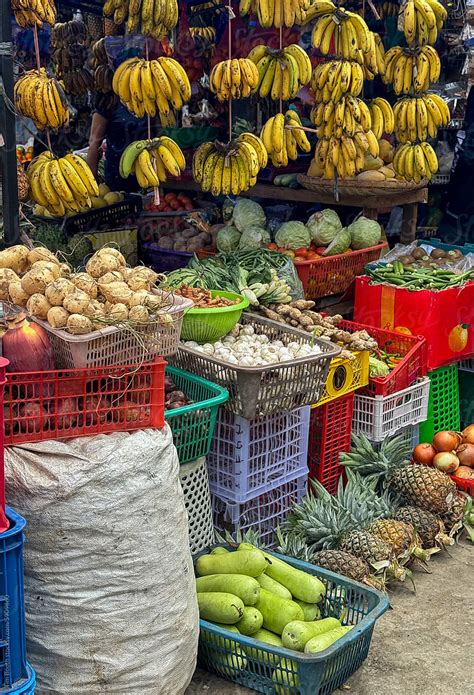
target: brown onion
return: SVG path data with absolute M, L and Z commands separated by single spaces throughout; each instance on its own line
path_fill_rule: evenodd
M 440 452 L 434 457 L 433 462 L 434 465 L 437 469 L 446 473 L 454 473 L 459 466 L 459 460 L 454 452 Z
M 431 465 L 436 454 L 436 450 L 431 444 L 427 443 L 420 443 L 414 448 L 412 453 L 412 457 L 415 462 L 420 464 Z
M 455 450 L 462 442 L 461 434 L 460 436 L 457 432 L 451 431 L 439 431 L 433 438 L 432 443 L 435 449 L 439 452 L 447 452 Z
M 473 470 L 469 467 L 464 465 L 460 465 L 456 470 L 455 472 L 455 476 L 459 478 L 466 479 L 474 479 L 474 475 Z
M 474 444 L 470 443 L 460 444 L 456 451 L 456 454 L 459 459 L 461 465 L 471 467 L 469 468 L 474 468 Z
M 463 438 L 463 442 L 466 443 L 474 444 L 474 424 L 471 424 L 465 428 L 462 433 Z

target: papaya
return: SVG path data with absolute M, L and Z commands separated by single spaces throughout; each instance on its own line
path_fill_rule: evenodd
M 203 592 L 225 592 L 233 594 L 239 597 L 246 606 L 253 606 L 256 602 L 260 593 L 260 585 L 257 580 L 247 575 L 235 574 L 216 574 L 214 575 L 205 575 L 196 579 L 196 589 L 198 593 Z

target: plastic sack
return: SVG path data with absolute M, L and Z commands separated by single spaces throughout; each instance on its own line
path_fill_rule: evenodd
M 179 464 L 170 429 L 167 425 L 163 430 L 144 430 L 63 441 L 47 441 L 5 449 L 6 478 L 9 503 L 28 519 L 27 542 L 25 548 L 25 602 L 28 656 L 37 673 L 36 695 L 90 695 L 96 693 L 159 695 L 180 695 L 186 690 L 195 668 L 199 628 L 193 569 L 188 542 L 188 526 L 183 494 L 179 480 Z
M 301 299 L 305 298 L 303 286 L 299 277 L 292 259 L 289 258 L 286 264 L 281 268 L 276 271 L 279 279 L 286 281 L 290 288 L 290 294 L 293 300 Z

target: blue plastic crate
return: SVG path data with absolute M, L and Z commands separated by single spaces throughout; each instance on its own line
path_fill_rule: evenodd
M 319 578 L 326 585 L 326 594 L 321 605 L 322 617 L 342 617 L 343 625 L 352 624 L 356 627 L 324 651 L 311 655 L 273 646 L 219 627 L 207 621 L 200 620 L 200 631 L 198 661 L 200 666 L 224 678 L 267 695 L 328 695 L 343 685 L 361 665 L 367 656 L 376 620 L 389 608 L 389 601 L 385 595 L 364 585 L 313 565 L 274 553 L 277 557 L 302 570 Z
M 15 688 L 18 681 L 25 681 L 29 676 L 26 654 L 25 619 L 24 604 L 23 551 L 25 521 L 22 517 L 7 506 L 6 515 L 10 522 L 10 528 L 0 535 L 0 595 L 3 599 L 1 606 L 0 622 L 2 633 L 2 645 L 6 640 L 9 646 L 1 648 L 0 663 L 0 692 Z
M 27 675 L 21 684 L 15 684 L 15 687 L 13 689 L 4 691 L 0 690 L 1 693 L 5 693 L 9 695 L 34 695 L 36 683 L 36 675 L 33 669 L 28 665 L 27 671 Z

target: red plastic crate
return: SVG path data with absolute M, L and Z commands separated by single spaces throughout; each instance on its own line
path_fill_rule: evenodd
M 164 377 L 166 362 L 160 358 L 151 363 L 139 365 L 129 365 L 8 374 L 4 392 L 4 445 L 12 445 L 49 439 L 61 439 L 93 435 L 115 431 L 129 431 L 148 427 L 159 428 L 164 427 Z
M 312 408 L 310 418 L 308 453 L 308 459 L 309 477 L 318 480 L 331 494 L 335 494 L 339 479 L 345 468 L 339 464 L 339 453 L 342 451 L 349 452 L 351 443 L 351 426 L 354 402 L 354 393 L 349 393 L 323 405 Z
M 452 475 L 450 476 L 460 490 L 465 492 L 472 497 L 474 497 L 474 480 L 470 480 L 461 478 Z
M 362 250 L 311 260 L 296 261 L 295 267 L 303 286 L 306 299 L 315 299 L 329 295 L 340 294 L 346 291 L 358 275 L 362 274 L 366 265 L 379 259 L 383 249 L 389 247 L 386 242 Z
M 368 385 L 360 389 L 359 393 L 367 395 L 381 395 L 385 396 L 404 389 L 413 384 L 419 378 L 427 375 L 427 344 L 424 337 L 405 334 L 365 325 L 355 322 L 343 320 L 337 327 L 352 333 L 361 330 L 365 331 L 378 342 L 380 348 L 389 353 L 398 353 L 404 357 L 390 373 L 387 377 L 370 377 Z

